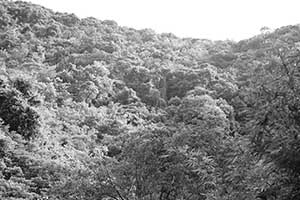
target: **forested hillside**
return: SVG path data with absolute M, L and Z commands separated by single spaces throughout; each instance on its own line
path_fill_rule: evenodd
M 226 41 L 212 41 L 203 39 L 179 38 L 172 34 L 157 34 L 150 29 L 138 30 L 120 26 L 113 21 L 90 18 L 80 19 L 73 14 L 55 12 L 40 6 L 19 1 L 1 0 L 0 5 L 0 199 L 7 200 L 182 200 L 300 200 L 300 26 L 296 25 L 279 28 L 272 32 L 264 30 L 261 34 L 240 42 Z

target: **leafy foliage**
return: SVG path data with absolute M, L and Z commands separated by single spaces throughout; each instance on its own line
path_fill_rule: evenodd
M 278 29 L 273 32 L 263 28 L 261 34 L 249 39 L 238 42 L 228 41 L 211 41 L 203 39 L 179 38 L 172 34 L 157 34 L 151 29 L 138 30 L 119 26 L 115 21 L 90 18 L 80 19 L 73 14 L 58 13 L 31 3 L 3 0 L 0 5 L 0 199 L 17 200 L 23 199 L 80 200 L 127 200 L 131 199 L 148 200 L 175 200 L 179 199 L 196 200 L 211 200 L 300 199 L 299 160 L 299 85 L 299 56 L 300 26 L 289 26 Z
M 38 135 L 38 128 L 39 122 L 38 120 L 39 116 L 35 110 L 28 105 L 26 105 L 26 101 L 23 99 L 18 91 L 14 89 L 9 89 L 4 87 L 0 88 L 0 110 L 1 114 L 0 116 L 4 123 L 4 125 L 9 125 L 9 130 L 14 131 L 21 135 L 26 139 L 32 138 Z M 27 91 L 23 86 L 17 85 L 18 88 L 23 91 L 25 95 L 27 95 Z

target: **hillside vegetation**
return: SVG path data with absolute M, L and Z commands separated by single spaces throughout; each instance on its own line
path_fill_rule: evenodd
M 40 6 L 19 1 L 1 0 L 0 5 L 0 199 L 7 200 L 182 200 L 300 200 L 300 26 L 286 26 L 271 32 L 265 31 L 255 37 L 238 42 L 228 41 L 212 41 L 203 39 L 179 38 L 172 34 L 157 34 L 151 29 L 138 30 L 120 26 L 114 21 L 91 18 L 80 19 L 73 14 L 55 12 Z

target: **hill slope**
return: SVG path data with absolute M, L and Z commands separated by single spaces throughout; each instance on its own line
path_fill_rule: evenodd
M 137 199 L 141 200 L 202 199 L 232 200 L 261 198 L 266 199 L 300 199 L 299 160 L 299 90 L 299 55 L 300 29 L 299 25 L 283 27 L 271 33 L 265 33 L 237 43 L 230 41 L 213 41 L 201 39 L 179 38 L 172 34 L 157 34 L 150 29 L 140 30 L 118 26 L 116 22 L 107 20 L 101 21 L 94 18 L 79 19 L 73 14 L 57 13 L 43 7 L 25 2 L 0 1 L 0 199 L 49 199 L 54 200 Z

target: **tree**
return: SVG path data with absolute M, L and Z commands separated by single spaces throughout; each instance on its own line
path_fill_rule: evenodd
M 39 122 L 39 116 L 37 112 L 32 108 L 26 104 L 26 101 L 22 97 L 20 93 L 16 89 L 12 88 L 6 88 L 2 87 L 0 90 L 0 115 L 5 125 L 9 125 L 9 131 L 15 131 L 26 139 L 28 140 L 38 135 L 39 131 L 38 132 Z
M 250 113 L 251 119 L 246 125 L 248 132 L 251 136 L 253 145 L 252 150 L 266 163 L 271 163 L 274 167 L 269 173 L 277 175 L 275 180 L 270 177 L 266 178 L 270 186 L 265 189 L 265 193 L 260 193 L 264 198 L 268 198 L 268 195 L 276 195 L 283 199 L 297 199 L 299 196 L 299 161 L 295 158 L 299 157 L 299 140 L 298 136 L 299 126 L 298 122 L 299 112 L 299 71 L 298 67 L 299 63 L 299 51 L 293 42 L 289 40 L 287 36 L 283 36 L 273 35 L 274 38 L 270 37 L 267 41 L 269 42 L 267 47 L 269 54 L 264 59 L 268 60 L 267 64 L 263 65 L 256 70 L 255 81 L 251 95 L 255 100 L 253 105 L 248 109 L 248 113 Z M 283 176 L 289 180 L 289 183 L 285 182 Z M 278 187 L 283 187 L 279 191 Z

